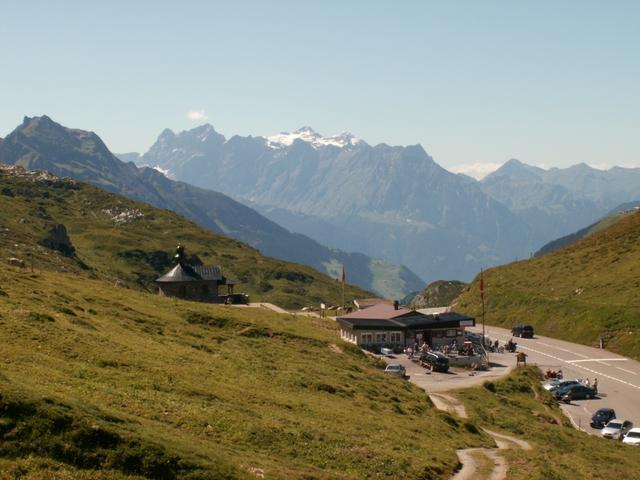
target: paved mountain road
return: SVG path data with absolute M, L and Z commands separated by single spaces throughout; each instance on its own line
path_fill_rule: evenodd
M 518 344 L 518 350 L 526 353 L 528 363 L 536 363 L 543 371 L 550 368 L 555 370 L 562 369 L 565 379 L 576 378 L 589 378 L 592 384 L 597 377 L 599 399 L 574 401 L 571 405 L 562 405 L 576 426 L 590 433 L 599 434 L 598 430 L 592 429 L 589 425 L 591 416 L 598 408 L 607 407 L 615 409 L 618 417 L 632 421 L 635 425 L 640 426 L 640 362 L 635 361 L 608 351 L 537 335 L 534 339 L 513 338 Z M 512 338 L 511 330 L 490 326 L 485 328 L 486 335 L 492 339 L 498 339 L 502 343 Z M 477 326 L 469 330 L 480 333 L 482 328 Z

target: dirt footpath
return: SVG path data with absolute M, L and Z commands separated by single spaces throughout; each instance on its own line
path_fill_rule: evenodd
M 467 414 L 463 403 L 455 397 L 446 393 L 451 390 L 476 386 L 488 380 L 497 379 L 506 375 L 515 367 L 516 361 L 515 354 L 510 353 L 498 354 L 489 353 L 489 360 L 491 367 L 489 371 L 473 372 L 462 369 L 452 369 L 447 373 L 431 372 L 410 360 L 403 354 L 385 358 L 386 363 L 399 363 L 405 366 L 410 381 L 425 390 L 436 408 L 448 412 L 461 418 L 467 418 Z M 500 454 L 500 450 L 514 448 L 528 450 L 532 448 L 530 444 L 524 440 L 496 432 L 484 430 L 495 439 L 497 448 L 479 448 L 463 449 L 456 451 L 462 467 L 450 480 L 505 480 L 508 469 L 508 464 L 504 457 Z

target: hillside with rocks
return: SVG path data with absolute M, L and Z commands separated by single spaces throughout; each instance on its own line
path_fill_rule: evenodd
M 333 320 L 270 312 L 264 309 L 197 303 L 161 296 L 151 289 L 151 280 L 171 266 L 173 246 L 182 241 L 190 255 L 209 265 L 218 265 L 254 298 L 295 307 L 310 301 L 338 302 L 340 283 L 309 268 L 265 257 L 248 245 L 207 231 L 169 211 L 121 197 L 71 179 L 5 165 L 0 170 L 0 341 L 3 346 L 0 378 L 0 474 L 1 478 L 112 480 L 154 479 L 169 480 L 277 478 L 358 479 L 369 476 L 447 479 L 458 467 L 455 449 L 491 445 L 493 441 L 468 422 L 455 421 L 437 411 L 419 388 L 384 374 L 379 363 L 349 343 L 341 342 Z M 364 296 L 368 293 L 347 285 L 347 296 Z M 387 448 L 399 438 L 405 438 L 402 449 Z M 421 434 L 406 438 L 413 429 Z
M 350 282 L 370 291 L 375 290 L 378 294 L 393 298 L 400 298 L 409 292 L 418 289 L 424 282 L 408 268 L 358 253 L 350 253 L 324 246 L 306 236 L 288 231 L 252 209 L 220 193 L 172 180 L 152 168 L 138 168 L 132 163 L 126 163 L 115 157 L 96 133 L 64 127 L 45 116 L 26 119 L 0 143 L 0 163 L 20 165 L 28 169 L 37 169 L 91 183 L 103 189 L 180 214 L 212 232 L 224 234 L 257 248 L 265 255 L 310 266 L 337 279 L 344 265 Z
M 440 280 L 431 283 L 421 291 L 414 296 L 410 303 L 410 307 L 415 309 L 441 307 L 449 306 L 462 292 L 468 286 L 465 282 Z
M 17 166 L 0 165 L 0 246 L 4 256 L 22 261 L 25 267 L 73 273 L 86 278 L 99 278 L 113 285 L 155 293 L 158 289 L 152 281 L 173 267 L 173 254 L 177 244 L 181 242 L 194 262 L 220 266 L 225 274 L 238 282 L 237 288 L 250 295 L 252 300 L 272 302 L 290 308 L 298 308 L 321 303 L 340 304 L 341 288 L 339 282 L 308 267 L 263 256 L 259 251 L 238 241 L 206 230 L 170 211 L 155 208 L 142 202 L 136 202 L 71 179 L 58 177 L 45 172 L 29 171 Z M 347 299 L 367 295 L 362 289 L 347 285 L 345 295 Z

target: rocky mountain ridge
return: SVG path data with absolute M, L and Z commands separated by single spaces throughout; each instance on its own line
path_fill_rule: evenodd
M 499 202 L 486 195 L 477 183 L 449 172 L 437 164 L 420 145 L 402 147 L 383 144 L 372 146 L 363 141 L 350 141 L 342 147 L 332 144 L 326 139 L 319 143 L 312 129 L 306 127 L 295 132 L 297 137 L 274 148 L 267 137 L 244 137 L 236 135 L 227 140 L 221 134 L 201 142 L 198 129 L 169 134 L 163 131 L 155 144 L 137 161 L 164 171 L 170 176 L 206 188 L 219 190 L 257 209 L 266 216 L 289 229 L 309 236 L 322 243 L 341 249 L 346 247 L 396 263 L 408 264 L 425 279 L 443 278 L 471 278 L 482 266 L 502 263 L 532 250 L 528 227 Z
M 95 133 L 82 130 L 66 128 L 46 116 L 26 118 L 0 145 L 0 163 L 15 164 L 31 169 L 46 170 L 56 175 L 70 177 L 96 185 L 110 192 L 118 193 L 135 200 L 143 201 L 158 207 L 172 210 L 194 221 L 204 228 L 229 236 L 257 248 L 266 255 L 311 266 L 336 278 L 345 264 L 348 281 L 391 298 L 399 298 L 423 285 L 423 281 L 407 268 L 370 258 L 362 254 L 330 249 L 303 235 L 290 232 L 248 207 L 221 193 L 192 186 L 186 183 L 172 180 L 153 168 L 138 167 L 133 163 L 126 163 L 115 157 Z M 207 126 L 193 130 L 189 140 L 194 138 L 206 149 L 215 149 L 224 139 Z M 172 132 L 165 130 L 160 143 L 180 141 Z

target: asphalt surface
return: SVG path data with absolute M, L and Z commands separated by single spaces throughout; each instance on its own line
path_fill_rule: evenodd
M 551 338 L 536 335 L 533 339 L 514 338 L 518 345 L 518 350 L 527 354 L 527 363 L 538 365 L 543 371 L 562 369 L 564 379 L 589 379 L 592 384 L 597 377 L 598 387 L 598 399 L 573 401 L 571 405 L 562 405 L 565 411 L 577 427 L 589 433 L 600 435 L 599 430 L 590 428 L 590 418 L 597 409 L 605 407 L 614 409 L 619 419 L 630 420 L 640 428 L 640 362 L 635 361 L 611 352 Z M 486 335 L 493 340 L 498 339 L 502 345 L 512 337 L 510 330 L 489 326 L 485 330 Z M 512 364 L 514 354 L 502 354 L 506 364 Z M 470 331 L 481 332 L 481 327 L 473 327 Z M 492 360 L 497 357 L 491 355 Z
M 432 372 L 409 359 L 405 354 L 399 354 L 391 357 L 381 357 L 388 363 L 399 363 L 405 367 L 407 375 L 411 382 L 422 388 L 428 393 L 436 393 L 447 392 L 451 390 L 471 387 L 479 385 L 488 380 L 495 380 L 507 374 L 515 365 L 515 358 L 511 358 L 511 355 L 494 354 L 490 354 L 489 357 L 492 367 L 487 371 L 474 372 L 472 373 L 467 369 L 451 367 L 448 373 L 436 372 Z

